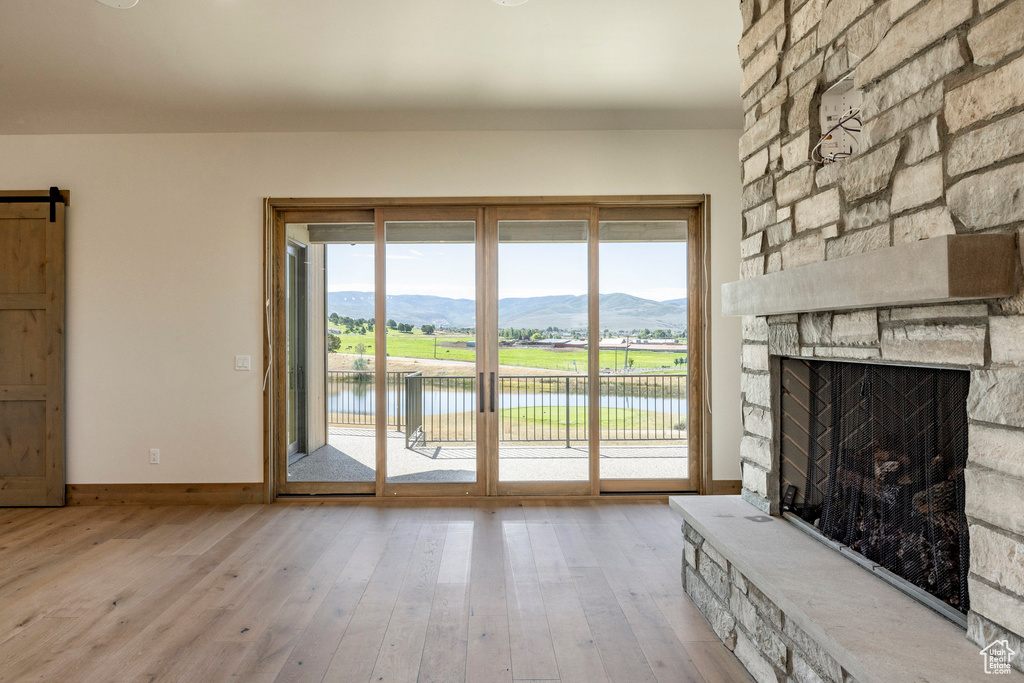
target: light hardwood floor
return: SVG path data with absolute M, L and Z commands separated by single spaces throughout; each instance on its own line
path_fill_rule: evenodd
M 487 502 L 471 506 L 291 504 L 230 507 L 87 507 L 56 509 L 0 509 L 0 681 L 73 681 L 77 683 L 131 681 L 465 681 L 696 682 L 719 683 L 751 680 L 682 590 L 679 577 L 682 543 L 678 518 L 664 503 L 528 503 L 521 506 Z

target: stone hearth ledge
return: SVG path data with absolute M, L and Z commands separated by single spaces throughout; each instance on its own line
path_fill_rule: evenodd
M 883 683 L 960 682 L 988 680 L 978 648 L 968 641 L 962 629 L 781 518 L 770 517 L 737 496 L 670 496 L 670 505 L 710 545 L 782 612 L 783 619 L 793 622 L 860 683 Z M 1024 677 L 1015 672 L 1001 680 L 1022 681 Z

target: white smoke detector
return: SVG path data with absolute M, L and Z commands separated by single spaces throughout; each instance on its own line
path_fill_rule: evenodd
M 138 0 L 99 0 L 97 1 L 112 8 L 121 9 L 128 9 L 133 7 L 138 4 Z
M 495 3 L 504 6 L 515 6 L 523 4 L 528 0 L 494 0 Z

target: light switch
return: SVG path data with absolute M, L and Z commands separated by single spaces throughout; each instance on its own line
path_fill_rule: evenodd
M 235 371 L 249 371 L 251 368 L 251 357 L 248 355 L 235 355 Z

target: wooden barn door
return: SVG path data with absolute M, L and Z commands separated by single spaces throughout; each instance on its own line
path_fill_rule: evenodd
M 49 193 L 0 193 L 0 506 L 59 506 L 65 503 L 64 391 L 65 197 L 61 197 L 55 189 Z

